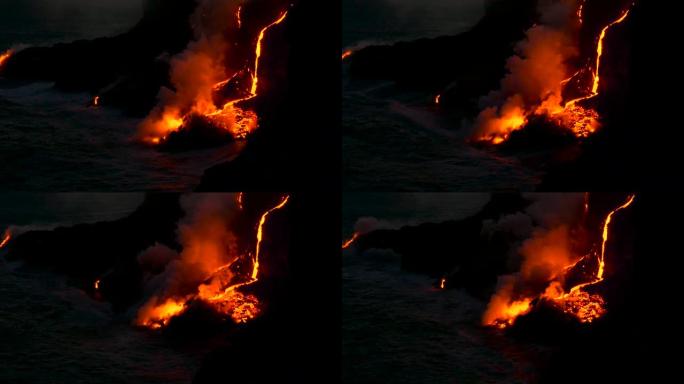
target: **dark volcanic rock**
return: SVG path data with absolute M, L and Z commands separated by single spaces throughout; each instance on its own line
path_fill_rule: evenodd
M 323 2 L 297 2 L 290 9 L 286 20 L 265 37 L 261 68 L 264 80 L 259 82 L 260 92 L 255 108 L 259 118 L 259 127 L 250 137 L 245 148 L 237 158 L 230 162 L 223 163 L 206 170 L 198 187 L 198 191 L 234 190 L 333 190 L 338 183 L 338 173 L 335 168 L 339 166 L 339 104 L 334 101 L 339 98 L 340 92 L 337 84 L 326 79 L 339 78 L 339 60 L 335 44 L 321 43 L 320 37 L 314 31 L 329 31 L 335 25 L 323 16 L 330 13 Z
M 218 126 L 204 116 L 194 114 L 186 119 L 179 130 L 171 133 L 159 144 L 159 149 L 163 151 L 174 152 L 213 147 L 224 145 L 235 140 L 230 132 Z
M 123 107 L 134 113 L 145 114 L 156 102 L 156 96 L 161 85 L 168 82 L 168 64 L 161 62 L 156 62 L 156 58 L 163 53 L 175 54 L 183 50 L 193 36 L 189 18 L 196 6 L 196 0 L 167 1 L 149 0 L 146 5 L 145 13 L 141 21 L 128 32 L 117 36 L 59 44 L 49 47 L 33 47 L 22 50 L 13 55 L 2 68 L 0 75 L 9 79 L 31 81 L 54 81 L 57 87 L 64 90 L 87 91 L 94 93 L 102 93 L 102 103 Z
M 179 247 L 176 241 L 176 224 L 182 213 L 178 200 L 178 195 L 172 194 L 149 195 L 141 206 L 130 216 L 116 221 L 77 225 L 72 227 L 60 228 L 50 231 L 31 231 L 18 236 L 8 244 L 7 260 L 23 260 L 32 265 L 41 265 L 65 274 L 72 279 L 75 285 L 89 292 L 93 290 L 95 280 L 101 279 L 99 291 L 102 298 L 112 302 L 116 308 L 123 308 L 139 298 L 142 280 L 142 272 L 136 259 L 140 252 L 158 242 L 175 249 Z
M 500 80 L 505 73 L 505 62 L 514 53 L 513 46 L 524 37 L 525 30 L 531 26 L 536 16 L 536 0 L 497 0 L 488 2 L 486 14 L 471 30 L 458 35 L 398 43 L 391 46 L 372 46 L 355 52 L 350 58 L 350 72 L 353 77 L 390 79 L 402 84 L 441 92 L 449 83 L 455 91 L 442 94 L 440 105 L 458 105 L 462 109 L 464 103 L 472 104 L 482 95 L 497 87 Z
M 489 295 L 489 291 L 495 284 L 498 276 L 506 272 L 506 254 L 509 245 L 505 237 L 482 239 L 482 225 L 484 220 L 497 219 L 504 215 L 510 214 L 524 210 L 529 202 L 517 194 L 495 194 L 490 201 L 476 215 L 457 221 L 449 221 L 438 224 L 431 223 L 410 227 L 404 227 L 398 230 L 378 230 L 362 236 L 356 241 L 356 247 L 360 250 L 375 248 L 391 249 L 401 255 L 402 269 L 413 272 L 428 274 L 434 276 L 442 276 L 447 275 L 448 287 L 463 287 L 475 296 L 481 297 Z

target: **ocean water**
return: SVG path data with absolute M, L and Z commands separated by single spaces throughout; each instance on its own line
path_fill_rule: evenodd
M 30 193 L 16 192 L 18 193 L 0 193 L 0 232 L 9 227 L 20 227 L 47 228 L 120 219 L 134 212 L 143 202 L 145 195 L 140 193 Z
M 461 127 L 461 121 L 468 116 L 459 116 L 459 111 L 444 111 L 434 105 L 434 96 L 427 93 L 400 89 L 388 82 L 351 80 L 345 73 L 342 104 L 344 189 L 354 191 L 460 191 L 531 190 L 541 181 L 541 173 L 521 163 L 519 158 L 500 154 L 487 150 L 474 147 L 466 142 L 470 131 L 467 127 Z
M 175 153 L 164 153 L 138 143 L 134 139 L 141 120 L 124 116 L 119 110 L 104 107 L 98 108 L 88 107 L 91 95 L 79 93 L 65 93 L 57 91 L 48 83 L 36 83 L 16 88 L 0 88 L 0 150 L 2 161 L 0 165 L 0 190 L 25 191 L 102 191 L 191 190 L 198 184 L 204 170 L 214 165 L 230 159 L 238 153 L 243 144 L 235 143 L 216 148 Z
M 434 104 L 434 94 L 398 88 L 391 82 L 352 79 L 347 72 L 347 64 L 343 62 L 343 87 L 342 102 L 344 189 L 355 191 L 458 191 L 533 190 L 540 181 L 541 173 L 523 165 L 519 158 L 476 148 L 466 143 L 470 133 L 472 116 L 468 116 L 457 110 L 443 110 Z M 474 25 L 484 14 L 485 0 L 463 0 L 457 1 L 429 0 L 418 2 L 406 0 L 375 0 L 371 1 L 343 0 L 343 46 L 349 48 L 386 44 L 460 33 Z
M 198 184 L 204 170 L 216 164 L 229 160 L 240 151 L 243 144 L 233 144 L 217 148 L 173 154 L 163 153 L 134 141 L 140 119 L 126 117 L 116 109 L 88 107 L 93 96 L 85 93 L 67 93 L 56 91 L 51 83 L 35 83 L 17 87 L 0 80 L 0 191 L 106 191 L 191 190 Z M 12 47 L 31 45 L 46 45 L 80 39 L 114 35 L 132 27 L 142 15 L 143 0 L 105 0 L 94 2 L 82 0 L 20 0 L 16 1 L 0 0 L 0 51 Z
M 32 45 L 43 45 L 74 40 L 114 35 L 125 31 L 133 25 L 142 15 L 144 0 L 100 0 L 96 1 L 80 0 L 0 0 L 0 52 L 15 46 Z
M 424 0 L 419 2 L 414 0 L 342 0 L 342 18 L 342 44 L 344 48 L 356 48 L 372 44 L 387 43 L 424 37 L 433 37 L 457 33 L 467 28 L 479 19 L 484 12 L 485 0 Z
M 202 356 L 195 351 L 171 344 L 159 335 L 132 328 L 130 316 L 112 314 L 108 304 L 95 301 L 83 292 L 67 285 L 64 279 L 45 272 L 30 271 L 15 265 L 8 265 L 0 261 L 0 332 L 2 339 L 0 346 L 0 360 L 2 364 L 0 371 L 0 382 L 13 383 L 190 383 Z
M 109 303 L 97 301 L 83 291 L 69 285 L 65 277 L 49 271 L 26 266 L 21 262 L 7 263 L 4 259 L 4 250 L 0 249 L 0 383 L 190 383 L 206 350 L 195 345 L 172 343 L 159 334 L 134 328 L 131 324 L 135 312 L 113 313 Z M 142 202 L 143 194 L 14 194 L 0 194 L 0 231 L 11 224 L 15 230 L 21 231 L 31 228 L 51 228 L 79 223 L 118 219 L 131 213 Z
M 345 383 L 404 383 L 408 384 L 497 383 L 528 383 L 534 380 L 540 358 L 549 350 L 543 346 L 517 342 L 497 330 L 481 327 L 480 320 L 487 303 L 457 289 L 437 290 L 435 278 L 400 271 L 400 255 L 386 250 L 370 250 L 360 253 L 352 247 L 343 252 L 343 295 L 343 378 Z M 387 222 L 439 222 L 448 218 L 459 219 L 474 213 L 487 201 L 486 195 L 472 194 L 427 194 L 421 197 L 417 194 L 346 194 L 343 215 L 346 227 L 360 216 L 372 216 Z M 442 204 L 441 212 L 435 208 Z

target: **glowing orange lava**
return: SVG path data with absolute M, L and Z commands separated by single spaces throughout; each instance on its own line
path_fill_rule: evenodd
M 360 233 L 356 232 L 352 235 L 352 237 L 344 241 L 342 245 L 342 249 L 345 249 L 352 245 L 356 239 L 360 236 Z
M 242 13 L 242 5 L 241 5 L 237 7 L 236 14 L 236 21 L 239 29 L 240 28 L 242 27 L 241 11 Z
M 531 116 L 544 116 L 559 126 L 568 129 L 578 138 L 586 138 L 598 130 L 600 126 L 598 112 L 592 108 L 579 104 L 599 95 L 601 62 L 604 49 L 604 43 L 607 33 L 610 29 L 626 20 L 631 10 L 631 7 L 621 13 L 617 19 L 611 22 L 602 29 L 597 41 L 596 56 L 593 68 L 589 65 L 578 70 L 571 76 L 561 81 L 557 89 L 544 98 L 538 106 L 531 108 L 523 108 L 518 101 L 502 108 L 494 117 L 492 111 L 484 111 L 489 118 L 482 128 L 486 133 L 477 135 L 474 141 L 485 142 L 496 145 L 504 142 L 509 138 L 511 133 L 523 128 Z M 563 89 L 569 84 L 575 84 L 582 80 L 578 77 L 588 72 L 591 73 L 591 86 L 584 87 L 589 90 L 589 94 L 564 102 L 561 96 Z M 579 23 L 583 24 L 583 13 L 585 1 L 581 1 L 577 13 Z
M 582 24 L 583 24 L 583 13 L 584 7 L 586 0 L 582 0 L 580 3 L 577 13 L 579 23 Z
M 11 239 L 11 234 L 8 232 L 10 231 L 6 231 L 2 239 L 2 241 L 0 241 L 0 249 L 6 246 L 7 244 Z
M 434 101 L 435 104 L 439 104 L 440 103 L 441 95 L 442 94 L 439 94 L 435 96 Z
M 237 323 L 244 323 L 258 316 L 261 312 L 260 303 L 257 297 L 251 294 L 245 294 L 238 289 L 254 283 L 259 279 L 260 259 L 265 225 L 269 216 L 274 212 L 283 208 L 289 202 L 289 196 L 285 196 L 279 204 L 266 211 L 261 217 L 257 226 L 255 251 L 244 255 L 252 259 L 252 269 L 246 280 L 238 283 L 233 283 L 233 274 L 230 267 L 239 260 L 234 260 L 230 263 L 222 266 L 213 271 L 207 279 L 197 288 L 197 293 L 183 297 L 172 297 L 160 302 L 155 298 L 141 309 L 141 315 L 136 321 L 137 325 L 155 329 L 161 328 L 167 325 L 171 319 L 183 313 L 188 307 L 189 302 L 195 300 L 201 300 L 209 304 L 218 312 L 230 317 Z
M 13 51 L 11 50 L 9 50 L 1 54 L 0 55 L 0 67 L 10 58 L 13 53 Z
M 342 53 L 341 59 L 344 60 L 352 55 L 353 52 L 351 50 L 347 50 Z
M 628 9 L 622 13 L 620 17 L 603 28 L 600 34 L 598 41 L 596 53 L 595 69 L 593 70 L 591 94 L 586 96 L 571 100 L 566 103 L 566 107 L 572 108 L 576 103 L 593 98 L 599 94 L 601 60 L 603 52 L 604 41 L 608 30 L 612 27 L 623 22 L 628 16 L 631 9 Z
M 635 195 L 631 195 L 623 204 L 609 212 L 604 220 L 602 228 L 602 240 L 600 248 L 595 248 L 588 254 L 580 258 L 562 269 L 562 274 L 550 282 L 543 293 L 535 297 L 526 297 L 514 300 L 505 295 L 496 295 L 492 297 L 486 318 L 482 320 L 485 325 L 494 326 L 500 328 L 504 328 L 513 324 L 518 317 L 527 313 L 532 309 L 532 302 L 538 299 L 547 301 L 567 314 L 574 316 L 580 323 L 590 323 L 606 313 L 604 298 L 600 294 L 587 292 L 586 289 L 604 280 L 605 264 L 605 251 L 609 236 L 610 225 L 615 214 L 631 205 L 635 199 Z M 576 267 L 586 269 L 592 262 L 596 263 L 596 268 L 589 281 L 574 285 L 566 293 L 562 282 L 567 274 L 573 271 Z
M 263 41 L 268 31 L 275 26 L 281 24 L 286 18 L 288 10 L 279 15 L 277 19 L 260 30 L 255 47 L 255 56 L 253 64 L 253 68 L 249 69 L 251 83 L 250 83 L 248 95 L 227 101 L 219 108 L 211 101 L 196 101 L 189 112 L 185 113 L 175 107 L 166 107 L 158 120 L 149 125 L 153 128 L 147 128 L 153 132 L 143 136 L 142 141 L 151 144 L 158 144 L 164 141 L 170 133 L 178 131 L 189 116 L 194 114 L 203 116 L 217 127 L 229 131 L 235 139 L 244 139 L 256 129 L 258 124 L 258 117 L 254 111 L 242 108 L 239 104 L 252 99 L 258 96 L 259 78 L 259 69 L 262 52 Z M 237 71 L 226 79 L 215 83 L 211 87 L 211 91 L 219 91 L 224 86 L 239 75 L 241 71 Z M 241 25 L 241 6 L 236 12 L 239 27 Z
M 243 198 L 244 192 L 240 192 L 237 194 L 236 201 L 238 205 L 238 207 L 241 211 L 244 207 L 243 206 Z
M 445 289 L 446 285 L 446 279 L 444 276 L 442 279 L 441 277 L 440 284 L 440 289 Z
M 94 283 L 94 288 L 95 290 L 99 290 L 100 286 L 100 281 L 101 283 L 100 279 L 97 279 Z
M 99 102 L 100 98 L 99 96 L 95 96 L 93 100 L 93 106 L 99 106 Z

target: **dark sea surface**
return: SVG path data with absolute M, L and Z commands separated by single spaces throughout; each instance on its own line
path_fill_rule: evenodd
M 343 374 L 345 383 L 463 384 L 468 383 L 527 383 L 535 377 L 536 363 L 547 350 L 541 346 L 518 342 L 498 331 L 479 326 L 480 320 L 487 303 L 457 289 L 437 290 L 437 278 L 400 271 L 400 256 L 390 251 L 373 249 L 359 254 L 351 247 L 343 252 Z M 363 216 L 376 217 L 380 222 L 393 223 L 396 228 L 403 223 L 434 222 L 465 217 L 478 211 L 487 201 L 487 194 L 374 194 L 346 193 L 343 214 L 345 232 L 350 233 L 355 220 Z
M 11 383 L 189 383 L 199 364 L 199 357 L 193 351 L 178 349 L 159 336 L 131 327 L 132 314 L 113 314 L 109 304 L 95 301 L 82 291 L 67 285 L 65 280 L 47 272 L 27 270 L 18 265 L 8 265 L 0 261 L 0 333 L 2 337 L 0 344 L 0 382 Z
M 371 44 L 388 43 L 425 37 L 432 37 L 457 33 L 462 31 L 474 23 L 483 14 L 485 0 L 424 0 L 420 1 L 410 0 L 342 0 L 343 32 L 343 48 L 355 48 Z
M 351 79 L 348 74 L 347 64 L 343 62 L 343 141 L 344 189 L 356 191 L 486 191 L 511 189 L 532 191 L 541 179 L 540 173 L 522 165 L 518 159 L 476 148 L 466 142 L 470 134 L 472 116 L 465 115 L 457 110 L 443 110 L 434 104 L 435 94 L 399 88 L 391 82 Z M 454 35 L 466 30 L 476 23 L 484 12 L 484 0 L 458 1 L 428 0 L 420 2 L 398 0 L 370 1 L 343 0 L 343 46 L 351 48 L 413 40 L 444 35 Z
M 104 191 L 191 190 L 198 184 L 204 170 L 218 163 L 226 161 L 239 152 L 243 144 L 234 144 L 218 148 L 173 154 L 163 153 L 134 141 L 140 119 L 126 117 L 116 109 L 88 107 L 94 95 L 83 93 L 67 93 L 56 91 L 51 83 L 36 83 L 19 86 L 0 80 L 0 191 Z M 92 2 L 81 0 L 59 0 L 55 1 L 27 0 L 12 1 L 0 0 L 0 50 L 28 45 L 46 45 L 86 38 L 116 35 L 132 27 L 142 15 L 142 0 L 107 0 Z
M 470 145 L 467 141 L 470 131 L 467 124 L 462 128 L 455 111 L 442 111 L 433 104 L 434 95 L 403 90 L 390 83 L 351 81 L 346 77 L 343 88 L 343 149 L 344 189 L 354 191 L 455 191 L 532 190 L 540 182 L 541 174 L 522 164 L 518 158 L 502 155 Z
M 16 46 L 29 45 L 43 45 L 74 40 L 116 35 L 129 29 L 142 15 L 144 0 L 99 0 L 95 1 L 83 0 L 0 0 L 0 52 Z
M 113 313 L 108 303 L 99 302 L 80 290 L 69 285 L 67 279 L 49 271 L 26 266 L 19 262 L 8 263 L 2 258 L 4 250 L 0 251 L 0 382 L 5 383 L 189 383 L 198 367 L 202 353 L 196 348 L 185 345 L 181 347 L 154 333 L 137 329 L 130 324 L 136 312 Z M 47 194 L 0 194 L 0 231 L 9 224 L 19 231 L 35 228 L 50 228 L 78 223 L 112 220 L 128 215 L 139 205 L 143 198 L 142 194 Z

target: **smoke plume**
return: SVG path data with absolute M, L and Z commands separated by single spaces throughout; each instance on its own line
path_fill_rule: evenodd
M 573 229 L 583 216 L 584 194 L 572 194 L 532 194 L 525 196 L 535 200 L 525 211 L 502 217 L 498 222 L 483 226 L 483 232 L 503 231 L 514 234 L 520 241 L 519 247 L 513 247 L 514 251 L 513 259 L 519 265 L 511 267 L 517 272 L 499 277 L 497 289 L 490 301 L 483 317 L 483 324 L 490 324 L 499 319 L 505 319 L 514 315 L 516 311 L 523 311 L 529 307 L 529 297 L 534 297 L 544 293 L 550 281 L 562 277 L 564 270 L 576 260 L 577 256 L 574 251 L 575 233 Z
M 191 42 L 185 51 L 172 58 L 170 64 L 170 76 L 173 89 L 163 88 L 159 95 L 159 104 L 141 124 L 139 135 L 142 140 L 164 136 L 171 131 L 176 130 L 182 123 L 182 117 L 191 112 L 202 114 L 213 112 L 216 108 L 213 99 L 213 88 L 215 84 L 225 79 L 228 68 L 226 68 L 226 58 L 230 53 L 231 46 L 228 40 L 231 31 L 238 27 L 235 15 L 240 4 L 238 1 L 201 0 L 191 19 L 195 34 L 195 41 Z
M 181 198 L 181 204 L 186 215 L 178 225 L 178 238 L 182 248 L 180 254 L 164 246 L 156 245 L 142 252 L 138 259 L 142 267 L 151 272 L 160 270 L 164 271 L 152 279 L 148 286 L 153 291 L 152 296 L 139 311 L 138 320 L 154 317 L 149 313 L 163 303 L 197 293 L 197 288 L 214 272 L 219 268 L 234 261 L 239 255 L 237 239 L 231 229 L 232 223 L 238 210 L 231 194 L 193 194 Z
M 488 140 L 496 143 L 505 139 L 511 132 L 520 128 L 526 123 L 528 116 L 534 113 L 551 112 L 559 109 L 562 102 L 562 84 L 568 73 L 567 63 L 578 55 L 578 25 L 576 19 L 577 0 L 546 0 L 539 3 L 540 24 L 532 26 L 526 33 L 526 38 L 515 46 L 516 55 L 510 58 L 506 65 L 508 72 L 501 82 L 499 89 L 482 98 L 480 102 L 481 111 L 474 124 L 474 139 L 479 140 Z

